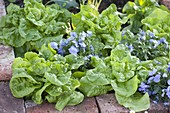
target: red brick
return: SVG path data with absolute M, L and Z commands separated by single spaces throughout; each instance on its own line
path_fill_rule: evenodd
M 4 1 L 2 0 L 0 0 L 0 17 L 4 15 L 6 15 L 5 6 Z
M 104 94 L 106 95 L 101 95 L 96 97 L 99 109 L 100 109 L 101 113 L 129 113 L 129 110 L 122 106 L 118 104 L 117 100 L 115 98 L 114 94 Z
M 25 113 L 24 102 L 24 100 L 22 99 L 18 99 L 12 96 L 12 95 L 9 88 L 9 82 L 0 82 L 0 113 Z
M 46 102 L 42 103 L 44 104 L 38 105 L 34 104 L 33 102 L 28 101 L 27 100 L 25 104 L 27 113 L 98 113 L 98 110 L 97 105 L 95 99 L 96 98 L 86 98 L 81 104 L 74 106 L 69 106 L 65 107 L 62 111 L 59 111 L 55 109 L 55 104 L 50 104 Z
M 11 66 L 14 59 L 14 53 L 12 48 L 8 46 L 0 45 L 0 80 L 10 80 L 10 79 L 12 75 L 12 70 Z
M 160 0 L 161 4 L 162 4 L 169 8 L 170 10 L 170 0 Z
M 8 46 L 0 45 L 0 80 L 9 80 L 11 78 L 12 74 L 12 72 L 11 65 L 14 59 L 14 53 L 12 48 Z M 0 0 L 0 17 L 4 15 L 6 15 L 5 7 L 4 2 L 3 0 Z
M 115 94 L 106 94 L 104 95 L 103 95 L 96 97 L 100 111 L 102 112 L 100 113 L 129 113 L 129 110 L 122 106 L 118 104 L 118 103 L 114 95 Z M 168 108 L 163 106 L 163 104 L 155 104 L 152 102 L 151 101 L 151 105 L 150 107 L 147 111 L 149 112 L 147 113 L 169 113 L 168 110 Z M 141 112 L 139 113 L 145 113 L 145 111 Z
M 161 103 L 155 104 L 152 102 L 151 101 L 151 105 L 148 111 L 148 113 L 168 113 L 168 107 L 166 107 L 162 104 Z

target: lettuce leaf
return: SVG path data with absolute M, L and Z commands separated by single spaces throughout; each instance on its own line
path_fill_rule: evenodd
M 102 59 L 96 57 L 92 57 L 91 60 L 91 65 L 95 67 L 94 69 L 90 69 L 86 71 L 84 76 L 80 79 L 80 84 L 81 84 L 79 88 L 79 90 L 83 92 L 83 94 L 84 94 L 88 97 L 94 96 L 107 93 L 109 91 L 113 90 L 111 86 L 110 85 L 110 81 L 111 75 L 109 74 L 111 74 L 110 70 L 102 60 Z
M 169 39 L 170 33 L 169 33 L 170 31 L 169 24 L 170 26 L 169 22 L 170 12 L 167 12 L 167 11 L 160 8 L 155 8 L 152 13 L 149 14 L 151 15 L 149 15 L 141 21 L 144 26 L 144 29 L 148 30 L 146 29 L 148 29 L 154 32 L 157 36 L 164 37 L 169 41 L 170 41 Z
M 112 73 L 116 78 L 118 82 L 124 82 L 128 80 L 134 76 L 135 76 L 136 65 L 139 63 L 139 59 L 137 57 L 133 56 L 131 56 L 130 51 L 129 52 L 125 46 L 121 44 L 121 45 L 116 46 L 116 48 L 114 48 L 111 52 L 111 59 L 110 63 L 112 67 Z
M 117 94 L 118 94 L 125 97 L 129 97 L 135 93 L 137 91 L 139 82 L 140 82 L 138 78 L 136 77 L 138 76 L 134 76 L 133 78 L 127 81 L 122 83 L 123 82 L 118 82 L 115 80 L 113 80 L 112 79 L 111 84 L 113 88 L 116 93 Z
M 115 93 L 116 98 L 119 104 L 124 106 L 130 109 L 135 111 L 136 112 L 144 111 L 145 110 L 149 109 L 150 105 L 150 101 L 148 93 L 146 93 L 143 95 L 139 94 L 141 93 L 136 93 L 133 95 L 129 97 L 121 96 L 119 94 Z
M 82 102 L 84 98 L 84 95 L 82 93 L 75 91 L 71 94 L 67 93 L 60 96 L 55 106 L 55 108 L 59 110 L 60 111 L 67 105 L 76 105 Z
M 10 88 L 13 95 L 14 96 L 18 98 L 21 98 L 30 94 L 36 89 L 41 87 L 42 85 L 41 83 L 36 81 L 33 77 L 26 72 L 24 68 L 15 68 L 14 72 L 13 73 L 12 79 L 10 81 Z

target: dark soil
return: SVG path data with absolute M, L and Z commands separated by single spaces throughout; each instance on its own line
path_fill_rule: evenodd
M 100 12 L 107 8 L 107 6 L 108 8 L 110 4 L 114 3 L 117 7 L 118 11 L 120 11 L 121 12 L 124 5 L 129 1 L 135 1 L 133 0 L 102 0 L 102 1 L 99 8 L 99 12 Z
M 135 1 L 133 0 L 102 0 L 102 1 L 99 8 L 99 12 L 101 12 L 105 9 L 111 4 L 113 3 L 116 4 L 116 5 L 118 9 L 118 11 L 121 11 L 124 5 L 129 1 Z M 16 4 L 20 6 L 21 7 L 23 7 L 23 0 L 15 0 L 17 1 L 13 3 Z M 70 8 L 71 13 L 72 12 L 76 12 L 74 13 L 78 12 L 78 9 Z M 4 0 L 5 1 L 5 5 L 6 7 L 11 3 L 7 0 Z M 43 4 L 45 4 L 50 0 L 43 0 Z

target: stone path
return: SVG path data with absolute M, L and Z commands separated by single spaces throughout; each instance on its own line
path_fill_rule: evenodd
M 76 106 L 71 106 L 67 107 L 62 111 L 60 112 L 58 111 L 54 108 L 55 104 L 50 104 L 46 102 L 40 105 L 38 105 L 29 100 L 19 99 L 16 98 L 12 96 L 12 95 L 9 88 L 9 81 L 12 75 L 11 65 L 14 59 L 14 53 L 12 48 L 8 46 L 0 45 L 0 113 L 129 113 L 129 110 L 125 108 L 118 104 L 114 96 L 114 94 L 107 94 L 95 97 L 87 98 L 80 104 Z M 150 113 L 170 113 L 170 111 L 168 108 L 164 108 L 163 105 L 158 104 L 156 105 L 152 103 L 150 109 L 147 111 Z M 5 12 L 3 0 L 0 0 L 0 16 L 5 15 Z

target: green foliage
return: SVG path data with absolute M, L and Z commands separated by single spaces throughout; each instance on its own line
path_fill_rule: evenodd
M 67 60 L 67 59 L 71 59 L 74 57 L 71 55 L 69 55 L 65 58 L 59 55 L 52 55 L 53 59 L 51 60 L 46 60 L 40 56 L 44 56 L 42 55 L 31 52 L 27 52 L 24 58 L 19 57 L 15 59 L 13 64 L 12 67 L 13 71 L 13 75 L 11 79 L 10 84 L 11 91 L 14 96 L 18 98 L 26 97 L 27 96 L 31 97 L 34 102 L 38 104 L 41 104 L 45 98 L 50 102 L 56 103 L 56 107 L 58 110 L 62 110 L 66 105 L 76 105 L 83 101 L 84 95 L 79 92 L 75 90 L 80 86 L 80 82 L 70 75 L 72 74 L 71 70 L 76 68 L 73 66 L 72 61 Z M 81 62 L 80 64 L 81 58 L 76 58 L 78 59 L 74 59 L 74 66 L 75 64 L 77 69 L 79 67 L 83 64 Z M 52 51 L 48 48 L 42 47 L 48 51 Z M 62 58 L 64 60 L 58 60 Z
M 12 4 L 11 4 L 7 7 L 7 11 L 8 15 L 4 16 L 0 19 L 0 23 L 2 23 L 0 26 L 0 42 L 7 45 L 13 46 L 17 52 L 18 56 L 22 55 L 27 51 L 35 50 L 39 50 L 43 44 L 50 43 L 48 42 L 54 41 L 58 41 L 65 34 L 71 29 L 69 24 L 71 16 L 71 13 L 65 9 L 60 8 L 57 4 L 50 5 L 45 7 L 42 3 L 35 0 L 24 0 L 24 8 L 20 8 L 19 6 Z M 20 48 L 22 48 L 23 53 L 20 53 Z
M 84 2 L 80 7 L 80 12 L 76 14 L 72 14 L 65 9 L 62 9 L 59 5 L 67 8 L 75 5 L 75 1 L 65 1 L 53 0 L 60 5 L 55 4 L 44 6 L 41 2 L 41 0 L 24 0 L 24 8 L 21 8 L 13 4 L 9 5 L 7 9 L 8 14 L 0 19 L 0 42 L 4 44 L 13 46 L 18 55 L 23 56 L 23 58 L 19 57 L 14 60 L 12 67 L 13 75 L 10 81 L 10 88 L 13 95 L 18 98 L 26 97 L 27 98 L 31 98 L 35 103 L 40 104 L 45 100 L 51 103 L 56 103 L 55 108 L 61 111 L 66 105 L 76 105 L 82 102 L 85 97 L 90 97 L 108 93 L 110 91 L 114 91 L 118 103 L 128 108 L 137 112 L 146 110 L 150 107 L 149 92 L 147 91 L 140 93 L 138 88 L 141 84 L 149 81 L 151 70 L 156 69 L 160 70 L 157 74 L 162 74 L 166 75 L 166 71 L 170 72 L 170 64 L 168 64 L 170 54 L 169 51 L 169 12 L 164 6 L 159 6 L 156 0 L 135 0 L 135 2 L 128 2 L 123 9 L 124 14 L 118 12 L 116 6 L 112 4 L 100 14 L 96 8 L 100 2 L 95 0 L 88 1 L 88 5 L 84 5 Z M 160 86 L 156 86 L 153 81 L 151 85 L 157 94 L 161 95 Z M 163 82 L 165 86 L 170 85 L 167 80 L 162 79 L 158 85 Z M 164 87 L 166 95 L 170 94 L 168 87 Z M 126 28 L 121 27 L 124 24 L 129 24 Z M 29 52 L 32 50 L 36 50 L 38 52 Z M 155 80 L 155 72 L 152 76 Z M 73 32 L 71 32 L 71 25 L 73 28 Z M 70 32 L 70 37 L 66 35 Z M 92 6 L 93 3 L 96 7 Z M 144 31 L 141 33 L 138 31 Z
M 149 30 L 146 31 L 146 32 L 142 30 L 139 30 L 140 32 L 136 34 L 135 34 L 129 30 L 127 30 L 122 32 L 126 32 L 123 34 L 122 40 L 121 42 L 129 47 L 130 50 L 131 48 L 131 54 L 138 57 L 140 60 L 144 61 L 148 60 L 152 60 L 156 58 L 157 57 L 162 57 L 160 56 L 168 57 L 169 55 L 169 44 L 167 40 L 163 37 L 158 36 Z
M 125 5 L 123 8 L 123 12 L 127 14 L 127 16 L 129 19 L 129 26 L 126 28 L 128 29 L 135 33 L 137 33 L 140 27 L 142 27 L 142 25 L 141 20 L 145 18 L 148 15 L 157 7 L 159 7 L 158 2 L 157 4 L 157 0 L 135 0 L 135 2 L 132 2 L 130 1 L 126 4 Z
M 111 48 L 116 46 L 119 42 L 121 39 L 121 33 L 120 31 L 122 23 L 124 23 L 119 16 L 119 14 L 115 5 L 113 4 L 105 10 L 100 14 L 99 13 L 96 9 L 89 5 L 81 5 L 81 8 L 79 13 L 75 14 L 72 15 L 72 24 L 75 32 L 87 31 L 88 30 L 93 32 L 93 36 L 94 35 L 96 39 L 95 41 L 100 41 L 100 43 L 103 42 L 104 46 L 103 48 L 107 49 L 111 49 Z
M 7 0 L 10 2 L 16 2 L 16 0 Z
M 116 93 L 122 96 L 127 97 L 131 96 L 132 95 L 136 92 L 138 87 L 138 83 L 140 82 L 138 78 L 136 77 L 138 76 L 134 76 L 133 78 L 125 82 L 118 82 L 115 80 L 111 81 L 111 84 Z
M 137 112 L 146 110 L 147 109 L 151 106 L 149 106 L 150 104 L 149 95 L 147 93 L 143 95 L 139 94 L 141 93 L 136 93 L 133 95 L 129 97 L 125 97 L 120 95 L 116 93 L 115 92 L 116 98 L 119 104 L 124 106 L 128 108 Z
M 10 2 L 16 2 L 18 0 L 7 0 Z
M 134 76 L 135 74 L 136 65 L 139 63 L 139 59 L 137 57 L 133 56 L 132 57 L 130 53 L 127 49 L 126 51 L 127 48 L 123 45 L 118 45 L 116 48 L 111 51 L 111 59 L 112 73 L 116 78 L 118 82 L 124 82 L 128 80 Z
M 165 37 L 169 42 L 170 40 L 169 38 L 170 34 L 170 26 L 169 28 L 170 23 L 169 22 L 170 12 L 160 8 L 155 8 L 152 13 L 150 13 L 147 17 L 142 20 L 142 24 L 144 25 L 144 29 L 148 29 L 154 32 L 155 34 L 156 35 L 161 37 Z
M 139 59 L 131 55 L 129 50 L 123 45 L 118 45 L 111 51 L 111 55 L 103 59 L 96 56 L 92 56 L 88 62 L 88 63 L 84 61 L 84 57 L 80 56 L 76 56 L 72 54 L 67 55 L 64 57 L 57 54 L 50 47 L 42 46 L 41 52 L 38 54 L 33 52 L 29 52 L 25 53 L 24 59 L 19 57 L 14 60 L 12 67 L 13 71 L 13 75 L 10 82 L 10 88 L 14 96 L 18 98 L 25 97 L 30 97 L 36 104 L 41 104 L 45 98 L 51 103 L 56 103 L 55 109 L 61 110 L 67 105 L 75 105 L 83 101 L 84 96 L 90 97 L 105 94 L 110 91 L 114 90 L 116 94 L 121 95 L 119 99 L 133 96 L 136 92 L 140 81 L 137 77 L 142 78 L 139 73 L 141 71 L 147 71 L 144 64 L 140 64 Z M 138 105 L 135 109 L 137 111 L 143 109 L 147 109 L 146 106 L 138 109 Z M 129 104 L 131 107 L 131 104 L 126 102 L 125 100 L 120 103 L 123 105 Z M 134 102 L 139 104 L 138 101 L 133 100 Z M 78 92 L 77 89 L 82 92 L 82 93 Z M 120 67 L 120 64 L 125 65 Z M 46 54 L 50 52 L 50 55 Z M 89 67 L 85 66 L 88 64 Z M 140 67 L 141 68 L 135 68 Z M 149 103 L 146 104 L 149 105 Z
M 79 4 L 75 1 L 77 0 L 50 0 L 50 3 L 52 1 L 56 3 L 62 7 L 68 9 L 72 7 L 76 7 L 75 8 L 79 7 Z

